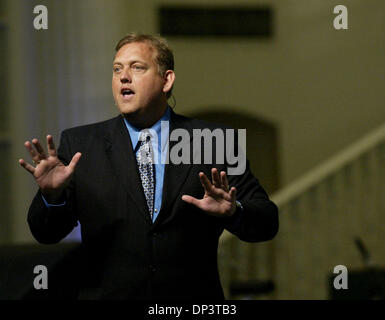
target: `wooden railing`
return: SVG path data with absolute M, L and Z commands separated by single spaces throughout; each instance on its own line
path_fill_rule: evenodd
M 230 295 L 230 286 L 237 282 L 265 281 L 269 280 L 273 281 L 275 288 L 271 293 L 257 295 L 250 298 L 293 299 L 326 299 L 330 296 L 331 284 L 327 281 L 333 274 L 334 266 L 342 264 L 350 270 L 358 270 L 363 267 L 360 255 L 354 243 L 354 237 L 361 237 L 370 251 L 373 258 L 373 264 L 385 266 L 385 252 L 384 248 L 385 232 L 385 124 L 380 127 L 280 191 L 270 197 L 279 206 L 280 227 L 279 232 L 275 239 L 266 243 L 250 244 L 240 241 L 226 231 L 220 239 L 219 258 L 220 271 L 225 293 L 228 298 L 239 298 Z

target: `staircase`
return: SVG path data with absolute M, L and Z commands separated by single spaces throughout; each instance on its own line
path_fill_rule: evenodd
M 333 270 L 336 265 L 345 265 L 349 272 L 363 269 L 362 262 L 354 241 L 358 237 L 364 241 L 375 259 L 369 262 L 370 266 L 385 266 L 385 252 L 384 248 L 385 232 L 385 122 L 383 125 L 289 185 L 270 197 L 279 206 L 280 228 L 276 238 L 266 243 L 251 244 L 240 241 L 228 232 L 224 232 L 220 240 L 219 253 L 219 266 L 226 297 L 233 299 L 328 299 L 334 289 L 329 281 L 334 275 Z M 245 288 L 243 295 L 239 288 Z

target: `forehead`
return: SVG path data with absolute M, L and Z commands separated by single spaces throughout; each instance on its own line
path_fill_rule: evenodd
M 147 43 L 143 42 L 132 42 L 134 43 L 129 43 L 122 46 L 118 51 L 115 56 L 113 63 L 124 63 L 132 61 L 141 61 L 145 62 L 150 63 L 154 62 L 156 53 L 156 50 L 152 46 Z

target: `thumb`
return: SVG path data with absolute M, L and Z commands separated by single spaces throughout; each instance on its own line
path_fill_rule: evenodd
M 82 155 L 80 152 L 77 152 L 73 157 L 69 165 L 68 164 L 68 168 L 72 171 L 76 169 L 75 168 L 78 162 Z
M 200 200 L 197 199 L 191 196 L 187 195 L 183 195 L 182 198 L 182 200 L 199 208 L 201 208 L 201 205 Z

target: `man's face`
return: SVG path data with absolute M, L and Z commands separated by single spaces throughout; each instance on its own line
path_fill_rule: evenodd
M 154 112 L 161 107 L 162 102 L 165 98 L 163 90 L 165 81 L 158 71 L 158 67 L 155 61 L 156 54 L 156 50 L 146 43 L 140 43 L 136 42 L 127 44 L 120 48 L 115 57 L 113 64 L 112 89 L 114 99 L 120 112 L 126 116 L 143 117 L 148 117 L 150 113 Z

